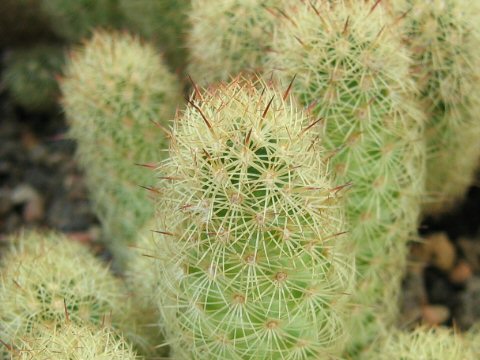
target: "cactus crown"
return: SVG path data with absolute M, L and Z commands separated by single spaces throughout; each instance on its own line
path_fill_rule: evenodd
M 328 166 L 325 153 L 318 147 L 318 140 L 310 128 L 309 119 L 284 98 L 283 94 L 263 82 L 252 82 L 238 78 L 229 84 L 222 84 L 197 95 L 174 125 L 169 159 L 158 169 L 162 177 L 159 204 L 159 226 L 162 231 L 158 254 L 163 258 L 159 267 L 162 274 L 161 288 L 163 318 L 174 352 L 188 358 L 219 359 L 231 358 L 300 359 L 339 352 L 343 338 L 344 295 L 352 282 L 353 274 L 343 235 L 344 223 L 338 188 L 334 189 L 328 178 Z

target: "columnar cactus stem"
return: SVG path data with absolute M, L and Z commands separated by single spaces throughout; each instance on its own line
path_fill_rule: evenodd
M 285 10 L 286 20 L 277 26 L 271 55 L 271 66 L 280 70 L 281 75 L 289 82 L 293 79 L 293 92 L 320 120 L 316 128 L 325 147 L 331 152 L 334 169 L 340 183 L 351 182 L 351 188 L 346 197 L 348 219 L 350 227 L 349 237 L 355 245 L 359 282 L 352 299 L 359 307 L 351 316 L 352 326 L 350 332 L 353 338 L 349 346 L 350 353 L 355 353 L 371 342 L 385 326 L 392 325 L 398 310 L 397 299 L 406 256 L 407 242 L 416 230 L 424 178 L 423 115 L 412 98 L 417 92 L 409 74 L 410 58 L 403 48 L 384 10 L 361 1 L 335 1 L 301 2 Z
M 110 34 L 97 32 L 85 47 L 74 53 L 69 63 L 61 87 L 64 98 L 63 103 L 67 118 L 71 126 L 70 134 L 78 143 L 78 159 L 85 170 L 89 187 L 97 214 L 102 222 L 118 265 L 124 266 L 129 254 L 127 244 L 133 244 L 139 229 L 153 216 L 154 206 L 150 201 L 148 191 L 141 187 L 150 187 L 155 181 L 151 163 L 166 155 L 167 137 L 163 130 L 174 115 L 177 106 L 180 102 L 180 88 L 177 80 L 167 69 L 156 52 L 151 46 L 143 44 L 136 38 L 125 34 Z
M 344 318 L 353 279 L 351 256 L 344 230 L 342 190 L 331 185 L 326 154 L 318 145 L 317 135 L 311 129 L 312 121 L 283 98 L 287 95 L 264 83 L 254 83 L 238 78 L 231 83 L 219 85 L 197 95 L 174 124 L 169 158 L 159 167 L 158 234 L 159 305 L 167 335 L 167 343 L 172 346 L 176 359 L 302 359 L 336 357 L 342 352 L 344 341 Z
M 480 123 L 478 116 L 480 109 L 480 36 L 478 22 L 480 18 L 480 3 L 474 0 L 436 0 L 428 1 L 395 0 L 384 3 L 394 9 L 393 13 L 397 16 L 405 34 L 404 39 L 414 54 L 413 72 L 421 90 L 421 97 L 428 116 L 426 135 L 428 148 L 427 177 L 427 192 L 429 196 L 424 207 L 424 213 L 431 215 L 437 215 L 450 209 L 462 199 L 473 180 L 480 156 Z

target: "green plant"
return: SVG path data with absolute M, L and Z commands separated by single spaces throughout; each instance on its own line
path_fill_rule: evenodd
M 15 50 L 7 57 L 6 67 L 2 75 L 2 79 L 4 84 L 17 104 L 30 111 L 48 111 L 55 107 L 60 91 L 56 80 L 55 75 L 60 73 L 64 62 L 64 53 L 62 47 L 47 45 L 38 45 L 30 48 Z
M 352 182 L 346 197 L 347 218 L 349 222 L 349 238 L 355 246 L 356 261 L 359 278 L 352 300 L 357 306 L 351 317 L 349 352 L 353 354 L 365 347 L 385 328 L 393 325 L 398 311 L 397 299 L 407 251 L 407 241 L 415 234 L 420 206 L 420 198 L 423 193 L 425 151 L 423 141 L 423 115 L 413 99 L 417 91 L 409 75 L 410 60 L 384 10 L 364 2 L 346 0 L 333 2 L 301 3 L 284 10 L 288 17 L 275 27 L 275 36 L 270 57 L 270 68 L 279 69 L 279 75 L 289 82 L 293 80 L 292 90 L 302 104 L 308 107 L 319 120 L 315 130 L 320 136 L 323 145 L 331 154 L 334 173 L 338 183 Z
M 119 266 L 124 267 L 129 255 L 128 245 L 134 243 L 138 231 L 153 215 L 153 204 L 149 199 L 149 192 L 143 188 L 151 186 L 155 181 L 153 172 L 148 169 L 153 163 L 166 155 L 167 137 L 161 128 L 166 127 L 180 101 L 180 91 L 177 79 L 169 72 L 154 48 L 127 34 L 112 34 L 97 32 L 82 48 L 73 53 L 65 71 L 65 77 L 61 84 L 65 112 L 71 126 L 70 134 L 78 143 L 77 155 L 81 165 L 87 170 L 87 180 L 97 214 L 101 221 L 106 235 Z
M 421 90 L 421 98 L 428 117 L 426 135 L 428 150 L 427 173 L 427 198 L 424 208 L 426 215 L 437 215 L 450 209 L 462 199 L 473 179 L 480 155 L 480 123 L 477 118 L 480 107 L 480 36 L 478 24 L 480 9 L 478 2 L 469 0 L 440 0 L 428 1 L 396 0 L 385 3 L 393 9 L 393 14 L 398 17 L 403 30 L 404 40 L 412 50 L 414 60 L 412 71 Z
M 122 284 L 112 276 L 107 268 L 91 255 L 85 247 L 54 233 L 46 234 L 32 232 L 21 234 L 14 238 L 12 248 L 2 257 L 0 279 L 0 336 L 1 342 L 15 346 L 16 340 L 25 336 L 35 336 L 37 327 L 47 326 L 53 329 L 67 320 L 76 324 L 89 323 L 95 325 L 112 323 L 116 328 L 123 328 L 124 323 L 117 322 L 124 318 L 118 314 L 125 312 L 126 297 L 122 294 Z
M 63 325 L 55 329 L 47 328 L 42 328 L 34 335 L 30 335 L 20 339 L 15 349 L 12 349 L 10 359 L 15 360 L 50 360 L 54 359 L 59 360 L 139 360 L 140 358 L 124 340 L 110 329 L 105 327 L 101 328 L 97 328 L 89 326 L 81 326 L 67 322 Z
M 316 134 L 311 129 L 312 122 L 287 99 L 287 95 L 264 83 L 237 78 L 228 84 L 220 84 L 196 95 L 173 125 L 169 158 L 159 166 L 158 233 L 156 257 L 160 288 L 157 294 L 164 328 L 175 359 L 298 359 L 335 357 L 341 353 L 345 338 L 343 323 L 354 276 L 348 247 L 349 239 L 345 237 L 341 187 L 335 188 L 329 180 L 328 154 L 320 148 Z

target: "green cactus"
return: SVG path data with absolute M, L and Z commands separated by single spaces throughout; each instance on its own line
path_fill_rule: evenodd
M 413 71 L 421 91 L 421 98 L 428 116 L 426 133 L 428 157 L 427 166 L 427 190 L 428 198 L 424 207 L 424 212 L 429 215 L 437 215 L 450 209 L 463 198 L 468 188 L 472 184 L 480 155 L 480 122 L 478 116 L 480 105 L 480 37 L 478 23 L 480 16 L 480 2 L 473 0 L 438 0 L 428 1 L 396 0 L 384 3 L 393 9 L 395 15 L 401 19 L 405 41 L 412 50 L 414 57 Z
M 467 339 L 449 329 L 440 327 L 432 329 L 418 328 L 410 333 L 395 331 L 389 334 L 383 344 L 365 354 L 361 359 L 370 360 L 372 359 L 379 360 L 474 360 L 478 359 L 478 353 L 476 357 L 473 349 Z
M 29 111 L 48 111 L 54 109 L 60 95 L 60 91 L 55 76 L 60 73 L 64 62 L 64 53 L 62 47 L 46 45 L 38 45 L 33 47 L 20 50 L 15 50 L 8 56 L 5 69 L 2 78 L 4 84 L 17 104 Z
M 71 127 L 70 134 L 78 143 L 77 155 L 82 166 L 86 171 L 87 181 L 97 214 L 101 221 L 118 266 L 123 267 L 129 256 L 127 245 L 134 243 L 138 231 L 144 223 L 153 217 L 154 207 L 149 198 L 149 192 L 140 186 L 150 187 L 155 181 L 154 176 L 148 164 L 166 156 L 167 138 L 162 129 L 173 115 L 180 100 L 180 91 L 178 81 L 166 68 L 159 56 L 151 46 L 141 43 L 137 38 L 127 35 L 97 32 L 83 48 L 74 53 L 67 66 L 65 77 L 61 84 L 64 108 Z
M 409 76 L 409 55 L 403 48 L 384 10 L 359 1 L 339 1 L 334 2 L 300 3 L 285 10 L 287 18 L 276 26 L 270 64 L 288 81 L 293 80 L 293 92 L 320 120 L 316 131 L 321 134 L 322 145 L 331 152 L 334 170 L 340 183 L 351 182 L 352 186 L 346 197 L 350 239 L 356 246 L 356 260 L 359 279 L 353 298 L 357 308 L 351 315 L 351 320 L 349 352 L 353 354 L 365 346 L 385 328 L 393 324 L 398 310 L 397 301 L 407 250 L 407 240 L 415 233 L 420 206 L 420 197 L 423 191 L 425 151 L 423 141 L 423 115 L 412 98 L 418 92 Z
M 191 27 L 187 41 L 187 46 L 190 52 L 190 64 L 188 70 L 194 80 L 204 85 L 220 80 L 228 80 L 230 76 L 235 76 L 241 71 L 255 71 L 262 68 L 271 40 L 275 16 L 271 13 L 277 11 L 273 8 L 289 0 L 197 0 L 192 2 L 192 9 L 189 15 Z
M 40 6 L 42 14 L 48 18 L 50 25 L 57 36 L 68 41 L 77 41 L 91 34 L 94 28 L 99 27 L 115 28 L 122 25 L 123 19 L 116 0 L 40 0 Z
M 187 54 L 185 44 L 185 37 L 187 30 L 187 15 L 190 9 L 190 0 L 162 0 L 158 1 L 146 0 L 119 0 L 119 6 L 125 17 L 128 24 L 140 34 L 150 40 L 155 41 L 165 53 L 165 57 L 172 69 L 181 71 L 185 69 Z
M 2 259 L 0 277 L 0 338 L 4 343 L 14 345 L 17 338 L 35 334 L 37 327 L 46 326 L 53 328 L 67 320 L 75 324 L 90 323 L 96 325 L 112 323 L 117 328 L 125 328 L 124 317 L 126 299 L 122 292 L 122 284 L 111 275 L 108 269 L 90 254 L 86 248 L 57 234 L 41 234 L 32 232 L 21 234 L 15 238 L 13 247 Z
M 343 233 L 344 227 L 342 194 L 341 187 L 335 189 L 329 180 L 327 156 L 318 146 L 318 138 L 310 128 L 313 121 L 297 110 L 284 94 L 267 84 L 237 78 L 232 83 L 219 85 L 197 95 L 174 124 L 169 158 L 159 168 L 160 181 L 157 219 L 159 236 L 156 254 L 160 288 L 157 295 L 168 342 L 176 359 L 298 359 L 334 357 L 342 351 L 345 338 L 343 322 L 348 305 L 348 296 L 354 276 L 348 242 Z
M 140 360 L 141 358 L 135 354 L 130 345 L 126 343 L 124 339 L 114 333 L 108 328 L 97 328 L 86 326 L 81 326 L 67 322 L 66 324 L 56 329 L 42 328 L 37 334 L 28 336 L 20 339 L 15 349 L 12 349 L 9 359 L 14 360 L 121 360 Z

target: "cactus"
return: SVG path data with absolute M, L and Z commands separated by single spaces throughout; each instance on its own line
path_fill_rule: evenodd
M 124 311 L 125 298 L 122 294 L 122 285 L 109 272 L 108 268 L 104 266 L 91 255 L 86 248 L 57 234 L 41 234 L 32 232 L 22 234 L 15 238 L 13 248 L 2 258 L 0 280 L 0 338 L 4 343 L 13 344 L 16 338 L 28 335 L 35 335 L 36 327 L 47 326 L 53 328 L 67 320 L 75 324 L 88 323 L 96 325 L 111 322 L 115 327 L 122 328 L 127 325 L 123 324 L 124 316 L 116 316 Z
M 92 30 L 97 27 L 102 27 L 115 28 L 122 25 L 123 19 L 118 8 L 117 0 L 40 0 L 40 6 L 42 14 L 47 17 L 52 28 L 57 36 L 68 41 L 77 41 L 91 34 Z
M 416 230 L 420 199 L 423 190 L 425 149 L 422 140 L 422 113 L 412 99 L 417 90 L 409 76 L 410 57 L 402 47 L 383 9 L 358 1 L 331 1 L 304 4 L 300 3 L 285 10 L 286 20 L 276 26 L 269 66 L 280 70 L 280 74 L 288 81 L 293 80 L 293 93 L 320 119 L 317 127 L 324 145 L 332 154 L 332 165 L 340 183 L 351 182 L 352 186 L 346 197 L 347 217 L 350 227 L 350 239 L 356 246 L 356 259 L 359 281 L 352 300 L 357 306 L 351 317 L 351 322 L 349 352 L 354 354 L 368 344 L 386 327 L 393 325 L 398 310 L 397 301 L 409 238 Z
M 7 59 L 6 68 L 3 74 L 3 80 L 4 84 L 9 91 L 15 102 L 29 111 L 48 111 L 55 107 L 60 91 L 54 75 L 60 73 L 64 60 L 63 48 L 59 47 L 47 45 L 36 45 L 38 46 L 20 50 L 14 50 Z
M 198 94 L 174 124 L 169 158 L 159 166 L 158 233 L 156 257 L 160 288 L 157 294 L 168 344 L 172 347 L 174 358 L 183 359 L 298 359 L 334 357 L 342 351 L 344 340 L 343 321 L 348 305 L 348 293 L 354 278 L 347 238 L 343 235 L 344 225 L 341 187 L 335 189 L 329 180 L 327 156 L 318 146 L 318 139 L 310 128 L 313 121 L 296 109 L 283 93 L 260 81 L 253 82 L 238 78 L 228 84 L 220 84 Z
M 388 337 L 382 345 L 366 354 L 363 359 L 368 360 L 372 359 L 379 360 L 459 360 L 473 360 L 478 359 L 478 354 L 475 356 L 472 346 L 465 338 L 449 329 L 443 328 L 428 329 L 424 328 L 417 328 L 413 332 L 408 333 L 397 331 L 390 333 Z
M 37 334 L 28 336 L 20 339 L 15 349 L 11 349 L 11 355 L 10 359 L 15 360 L 83 360 L 140 360 L 131 347 L 125 340 L 114 333 L 108 328 L 101 328 L 99 329 L 88 326 L 81 326 L 66 322 L 66 324 L 56 329 L 42 328 Z
M 187 16 L 190 6 L 190 0 L 163 0 L 159 1 L 145 0 L 119 0 L 119 6 L 127 21 L 131 28 L 137 31 L 138 33 L 160 45 L 171 68 L 175 70 L 184 70 L 187 53 L 185 47 L 185 37 L 187 26 Z
M 230 0 L 198 0 L 192 2 L 192 9 L 189 15 L 191 27 L 187 41 L 187 46 L 190 51 L 190 64 L 188 71 L 196 81 L 202 84 L 208 84 L 220 80 L 228 80 L 229 76 L 234 76 L 241 71 L 255 71 L 262 68 L 271 39 L 275 17 L 271 14 L 273 7 L 288 0 Z
M 180 98 L 180 90 L 176 78 L 168 72 L 160 57 L 151 46 L 143 44 L 136 38 L 128 35 L 112 34 L 97 32 L 85 46 L 73 54 L 67 66 L 65 77 L 61 84 L 64 108 L 71 127 L 70 134 L 78 143 L 78 157 L 83 168 L 87 170 L 87 181 L 93 200 L 96 212 L 102 223 L 118 266 L 123 267 L 127 261 L 129 253 L 127 245 L 133 244 L 138 231 L 144 223 L 153 217 L 154 207 L 149 198 L 149 192 L 142 188 L 152 185 L 155 181 L 153 172 L 143 166 L 164 157 L 167 146 L 167 139 L 161 129 L 174 114 Z
M 426 215 L 436 215 L 449 210 L 461 200 L 472 183 L 480 156 L 480 123 L 477 118 L 480 107 L 480 40 L 478 22 L 480 15 L 480 7 L 477 0 L 441 0 L 426 1 L 396 0 L 388 2 L 395 15 L 401 19 L 405 41 L 413 51 L 414 57 L 413 72 L 421 90 L 421 98 L 428 116 L 426 133 L 428 157 L 427 166 L 427 189 L 428 198 L 423 208 Z

